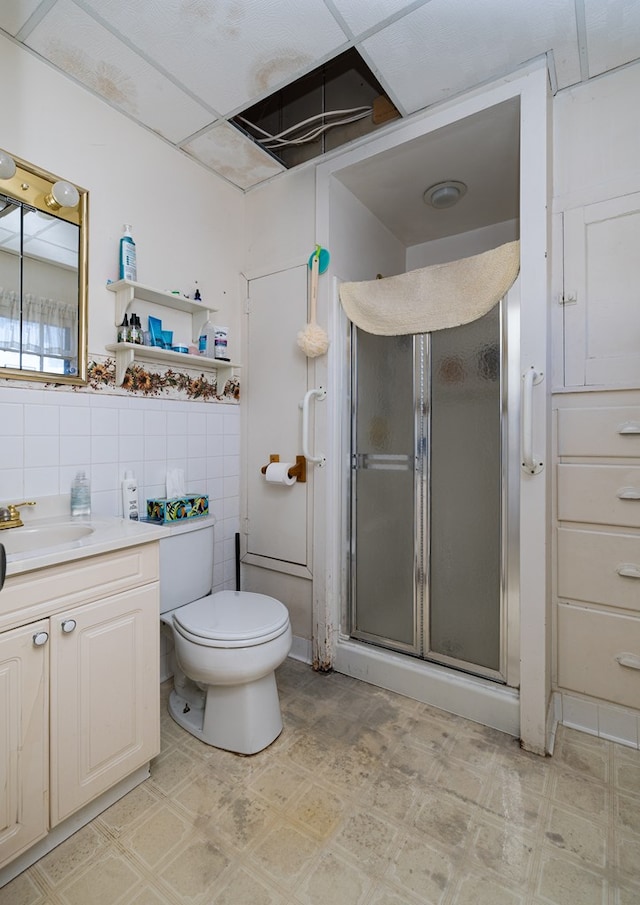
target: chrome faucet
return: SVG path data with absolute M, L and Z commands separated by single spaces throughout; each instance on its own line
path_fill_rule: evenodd
M 10 504 L 5 508 L 0 506 L 0 530 L 21 527 L 24 525 L 17 508 L 24 506 L 32 506 L 36 505 L 35 501 L 26 501 L 15 504 Z

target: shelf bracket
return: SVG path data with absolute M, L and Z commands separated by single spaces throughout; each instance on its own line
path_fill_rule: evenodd
M 205 326 L 209 320 L 209 310 L 204 310 L 200 312 L 192 312 L 192 339 L 194 344 L 197 344 Z
M 115 378 L 117 386 L 122 386 L 124 381 L 125 375 L 127 370 L 133 363 L 135 359 L 135 354 L 134 349 L 126 348 L 119 349 L 115 352 L 116 372 Z
M 132 302 L 135 296 L 134 293 L 134 286 L 126 285 L 114 290 L 115 294 L 115 325 L 120 326 L 124 318 L 127 308 Z

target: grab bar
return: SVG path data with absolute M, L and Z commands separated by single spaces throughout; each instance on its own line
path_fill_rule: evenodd
M 302 446 L 303 454 L 307 461 L 322 467 L 326 461 L 325 457 L 312 455 L 309 449 L 309 410 L 310 400 L 315 397 L 319 401 L 325 400 L 327 394 L 325 389 L 321 387 L 307 391 L 301 404 L 302 412 Z
M 523 374 L 522 411 L 522 467 L 527 473 L 537 474 L 543 469 L 543 462 L 534 460 L 533 447 L 533 388 L 543 380 L 544 374 L 531 367 Z

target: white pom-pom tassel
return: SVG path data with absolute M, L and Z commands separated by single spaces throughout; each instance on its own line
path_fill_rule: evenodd
M 317 357 L 326 353 L 329 346 L 329 340 L 326 332 L 317 323 L 309 323 L 304 329 L 297 334 L 297 344 L 308 357 L 313 358 Z
M 328 334 L 316 322 L 317 292 L 320 246 L 316 246 L 316 251 L 312 259 L 310 287 L 310 322 L 297 335 L 297 344 L 308 358 L 314 358 L 326 353 L 329 346 Z

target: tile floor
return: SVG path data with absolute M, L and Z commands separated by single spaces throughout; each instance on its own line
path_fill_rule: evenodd
M 640 752 L 560 727 L 554 758 L 542 759 L 522 752 L 511 737 L 337 674 L 318 675 L 299 662 L 288 659 L 278 674 L 286 730 L 268 750 L 247 759 L 204 746 L 174 724 L 163 709 L 162 752 L 153 764 L 152 777 L 0 891 L 0 905 L 183 905 L 321 905 L 575 905 L 638 905 L 640 901 Z

